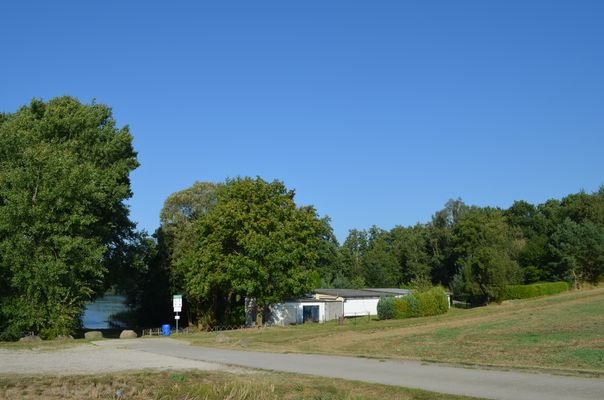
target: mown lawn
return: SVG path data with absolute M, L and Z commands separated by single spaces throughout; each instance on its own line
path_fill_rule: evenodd
M 182 399 L 191 400 L 222 400 L 226 399 L 249 400 L 357 400 L 368 399 L 381 400 L 459 400 L 471 398 L 389 386 L 288 374 L 257 372 L 238 374 L 219 372 L 174 371 L 157 373 L 139 373 L 93 376 L 43 377 L 0 377 L 0 398 L 20 400 L 43 398 L 53 400 L 102 399 L 141 400 L 153 399 L 170 400 Z
M 453 309 L 445 315 L 396 321 L 381 321 L 364 319 L 348 320 L 343 327 L 332 323 L 285 327 L 275 327 L 224 332 L 200 333 L 182 337 L 196 345 L 279 352 L 301 352 L 349 355 L 368 357 L 416 359 L 430 361 L 510 367 L 551 369 L 575 373 L 604 373 L 604 287 L 533 299 L 509 301 L 503 304 L 467 310 Z

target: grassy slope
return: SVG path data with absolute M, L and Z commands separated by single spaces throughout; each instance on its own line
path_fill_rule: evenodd
M 454 309 L 442 316 L 393 321 L 347 321 L 346 326 L 337 326 L 334 322 L 281 328 L 277 327 L 218 333 L 202 333 L 185 337 L 194 344 L 208 346 L 282 352 L 304 352 L 386 358 L 406 358 L 446 362 L 513 367 L 554 369 L 571 372 L 587 372 L 604 373 L 604 287 L 590 290 L 570 292 L 558 295 L 534 299 L 510 301 L 503 304 L 468 310 Z
M 59 378 L 53 377 L 0 377 L 0 398 L 13 399 L 59 399 L 63 400 L 88 399 L 114 399 L 118 390 L 122 390 L 122 400 L 156 399 L 169 400 L 175 399 L 200 400 L 244 399 L 253 400 L 293 400 L 304 399 L 327 400 L 379 399 L 388 400 L 459 400 L 471 398 L 388 386 L 287 374 L 271 373 L 234 374 L 222 372 L 206 372 L 183 371 L 179 372 L 145 373 L 95 376 L 72 376 Z

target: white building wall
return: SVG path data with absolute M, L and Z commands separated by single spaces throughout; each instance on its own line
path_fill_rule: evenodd
M 358 299 L 346 299 L 344 302 L 344 316 L 347 317 L 358 316 L 377 315 L 377 305 L 380 298 L 360 298 Z
M 347 317 L 377 315 L 377 305 L 380 298 L 352 298 L 346 299 L 342 302 L 322 302 L 324 301 L 310 302 L 306 301 L 302 302 L 295 302 L 295 301 L 276 304 L 271 307 L 271 323 L 278 325 L 286 325 L 303 323 L 303 306 L 319 306 L 319 322 L 323 322 L 334 319 L 341 315 L 342 306 L 343 304 L 344 316 Z
M 327 321 L 336 320 L 340 317 L 343 316 L 343 302 L 341 301 L 337 301 L 335 302 L 325 302 L 325 320 Z

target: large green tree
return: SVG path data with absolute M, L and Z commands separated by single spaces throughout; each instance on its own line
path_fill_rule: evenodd
M 509 227 L 501 210 L 497 209 L 472 207 L 458 220 L 453 230 L 454 243 L 455 245 L 453 251 L 456 255 L 459 272 L 455 278 L 453 284 L 456 294 L 460 292 L 466 294 L 472 302 L 487 304 L 492 301 L 500 300 L 506 286 L 521 281 L 521 271 L 517 262 L 518 255 L 523 245 L 518 232 Z
M 397 226 L 391 230 L 391 234 L 396 256 L 400 265 L 400 280 L 404 285 L 427 284 L 431 281 L 430 272 L 430 257 L 428 253 L 428 235 L 429 231 L 424 225 L 416 224 L 415 226 L 407 228 Z
M 129 173 L 138 166 L 128 127 L 117 128 L 109 107 L 97 104 L 86 105 L 71 97 L 59 97 L 46 102 L 34 100 L 13 114 L 4 114 L 0 120 L 0 328 L 3 338 L 16 338 L 25 331 L 33 331 L 47 337 L 70 334 L 77 326 L 84 304 L 104 289 L 107 268 L 118 265 L 121 246 L 131 235 L 134 227 L 128 217 L 128 208 L 123 202 L 131 196 Z
M 174 262 L 179 270 L 183 271 L 185 294 L 196 310 L 197 316 L 204 316 L 205 323 L 226 323 L 241 322 L 244 316 L 242 305 L 245 297 L 255 298 L 259 307 L 265 307 L 289 297 L 302 295 L 319 284 L 319 274 L 317 270 L 325 253 L 326 242 L 330 241 L 333 235 L 327 219 L 319 218 L 313 207 L 298 207 L 294 201 L 294 192 L 278 181 L 267 182 L 259 178 L 238 178 L 229 180 L 218 188 L 216 204 L 206 213 L 198 217 L 194 223 L 195 241 L 186 251 L 174 253 Z
M 469 208 L 460 198 L 447 201 L 444 208 L 436 212 L 433 216 L 431 221 L 427 226 L 427 232 L 426 236 L 427 244 L 428 261 L 431 268 L 431 275 L 433 283 L 439 283 L 445 285 L 449 285 L 457 271 L 456 256 L 453 250 L 454 246 L 454 236 L 453 232 L 459 220 L 468 212 Z
M 160 213 L 160 226 L 155 233 L 157 248 L 156 256 L 152 261 L 147 272 L 147 280 L 143 280 L 147 285 L 158 289 L 156 298 L 161 298 L 164 304 L 170 304 L 170 295 L 182 292 L 184 287 L 184 271 L 174 260 L 192 250 L 197 240 L 194 224 L 196 220 L 210 211 L 217 201 L 216 191 L 220 184 L 209 182 L 198 182 L 189 187 L 172 194 L 166 199 Z M 141 310 L 145 320 L 155 319 L 157 307 L 153 302 L 146 302 L 141 305 Z M 185 319 L 184 323 L 189 324 L 196 318 L 195 311 L 189 307 L 188 297 L 185 297 L 183 303 L 183 315 Z M 144 287 L 143 293 L 149 290 Z
M 359 288 L 365 286 L 364 269 L 364 263 L 365 255 L 369 247 L 369 234 L 364 230 L 351 229 L 346 239 L 340 248 L 340 255 L 342 266 L 342 274 L 345 279 L 345 284 L 340 287 L 352 287 Z
M 173 289 L 178 291 L 183 285 L 183 271 L 179 270 L 177 265 L 172 263 L 172 259 L 191 250 L 197 239 L 194 224 L 196 220 L 209 212 L 215 205 L 217 201 L 217 188 L 221 185 L 211 182 L 195 182 L 192 186 L 172 194 L 166 199 L 160 213 L 160 226 L 156 234 L 161 262 L 171 273 Z
M 604 227 L 598 226 L 591 222 L 579 224 L 567 217 L 550 238 L 550 248 L 555 257 L 551 269 L 557 273 L 553 277 L 559 279 L 566 279 L 572 281 L 576 289 L 586 282 L 597 284 L 600 276 L 604 273 Z
M 546 268 L 543 268 L 549 263 L 550 255 L 547 245 L 551 223 L 547 218 L 540 207 L 536 207 L 525 201 L 516 201 L 510 208 L 504 211 L 507 223 L 512 227 L 518 230 L 522 233 L 522 240 L 524 243 L 518 257 L 519 264 L 522 270 L 525 283 L 532 283 L 548 279 Z M 555 202 L 548 205 L 550 214 L 557 206 Z
M 122 268 L 114 268 L 111 274 L 118 290 L 126 295 L 128 304 L 134 312 L 130 314 L 136 317 L 136 323 L 142 326 L 159 326 L 172 318 L 173 314 L 171 302 L 172 295 L 182 291 L 183 283 L 183 271 L 178 269 L 172 262 L 174 254 L 181 254 L 187 251 L 195 241 L 193 225 L 196 219 L 210 210 L 216 202 L 216 190 L 218 184 L 207 182 L 195 182 L 192 186 L 172 194 L 166 199 L 160 213 L 160 226 L 151 237 L 143 233 L 138 233 L 121 247 Z M 185 296 L 183 307 L 184 324 L 190 323 L 192 316 Z
M 368 287 L 396 287 L 401 284 L 400 266 L 396 256 L 391 235 L 389 232 L 373 226 L 369 229 L 368 236 L 369 236 L 368 247 L 363 259 L 363 275 L 365 283 Z

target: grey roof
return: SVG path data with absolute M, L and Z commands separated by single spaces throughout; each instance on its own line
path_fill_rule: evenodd
M 373 298 L 392 295 L 405 295 L 409 293 L 410 290 L 393 288 L 394 289 L 369 289 L 316 289 L 314 292 L 318 294 L 341 297 L 346 298 Z
M 382 293 L 396 295 L 407 295 L 411 293 L 411 289 L 391 288 L 368 288 L 363 290 L 369 291 Z
M 304 297 L 305 298 L 292 298 L 284 300 L 280 303 L 318 303 L 333 302 L 336 300 L 328 299 L 317 299 L 312 297 L 308 298 Z

